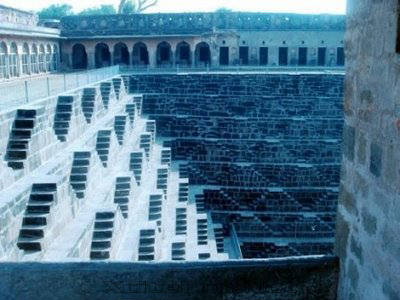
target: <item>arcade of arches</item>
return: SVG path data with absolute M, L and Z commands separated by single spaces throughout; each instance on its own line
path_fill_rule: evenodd
M 86 44 L 79 43 L 71 44 L 72 51 L 64 46 L 65 53 L 70 52 L 70 66 L 74 69 L 100 68 L 112 65 L 130 66 L 171 67 L 175 66 L 188 67 L 204 67 L 218 65 L 224 66 L 233 65 L 256 65 L 265 66 L 271 64 L 270 59 L 275 50 L 264 45 L 258 49 L 254 48 L 250 50 L 248 46 L 235 47 L 226 45 L 219 47 L 217 46 L 211 47 L 209 43 L 204 41 L 196 43 L 189 43 L 185 41 L 174 43 L 162 40 L 157 43 L 152 42 L 146 43 L 141 41 L 131 44 L 120 41 L 114 44 L 104 41 L 91 46 Z M 276 57 L 277 65 L 287 65 L 292 64 L 293 51 L 298 52 L 298 60 L 295 65 L 307 66 L 312 60 L 308 57 L 308 53 L 315 52 L 314 48 L 301 47 L 297 49 L 286 47 L 280 47 L 276 51 Z M 319 47 L 317 50 L 317 56 L 318 66 L 343 66 L 344 62 L 343 47 L 333 48 L 329 48 L 329 55 L 330 59 L 328 63 L 328 47 Z M 259 59 L 254 59 L 254 51 L 259 53 Z M 332 61 L 333 56 L 336 61 Z
M 58 69 L 59 61 L 59 48 L 57 44 L 43 43 L 35 43 L 11 41 L 7 43 L 4 41 L 0 41 L 0 80 L 30 75 L 55 71 Z M 82 55 L 78 56 L 82 58 Z

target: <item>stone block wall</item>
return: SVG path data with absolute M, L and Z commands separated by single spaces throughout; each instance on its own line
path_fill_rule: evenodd
M 232 239 L 232 225 L 239 239 L 244 257 L 270 257 L 301 254 L 331 253 L 333 248 L 334 224 L 339 184 L 343 119 L 342 105 L 343 75 L 309 74 L 212 74 L 160 75 L 134 75 L 130 77 L 130 91 L 143 93 L 143 113 L 157 121 L 157 134 L 164 142 L 164 146 L 171 148 L 172 159 L 179 165 L 180 173 L 189 178 L 191 200 L 197 203 L 198 211 L 210 212 L 214 222 L 222 224 L 225 239 Z
M 395 0 L 382 1 L 362 0 L 349 0 L 348 5 L 348 29 L 346 37 L 347 49 L 346 55 L 348 60 L 345 88 L 344 110 L 345 114 L 344 150 L 336 235 L 336 250 L 341 259 L 341 281 L 339 291 L 339 299 L 376 299 L 389 300 L 400 299 L 400 246 L 399 242 L 400 220 L 400 113 L 399 97 L 400 91 L 399 23 L 399 2 Z

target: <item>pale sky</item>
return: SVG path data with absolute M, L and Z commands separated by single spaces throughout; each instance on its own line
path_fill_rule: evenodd
M 222 6 L 237 11 L 268 12 L 314 13 L 345 14 L 346 6 L 346 0 L 159 0 L 158 5 L 146 11 L 150 13 L 165 12 L 173 12 L 214 11 Z M 29 0 L 0 0 L 0 4 L 26 10 L 32 10 L 36 11 L 52 4 L 66 3 L 72 5 L 75 11 L 78 12 L 86 8 L 103 4 L 113 4 L 116 8 L 119 0 Z

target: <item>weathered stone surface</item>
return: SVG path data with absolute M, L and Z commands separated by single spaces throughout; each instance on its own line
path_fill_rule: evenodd
M 382 149 L 378 144 L 374 143 L 371 144 L 370 153 L 370 169 L 371 173 L 380 178 L 382 166 Z
M 377 218 L 373 215 L 370 213 L 368 209 L 364 207 L 361 212 L 363 228 L 368 234 L 373 235 L 376 233 L 377 229 Z
M 95 16 L 77 16 L 67 17 L 62 19 L 62 34 L 69 37 L 76 36 L 117 35 L 157 35 L 207 33 L 216 29 L 221 30 L 225 29 L 252 30 L 287 30 L 291 29 L 312 30 L 344 30 L 345 22 L 344 16 L 333 16 L 325 15 L 317 21 L 310 15 L 295 15 L 291 14 L 289 18 L 283 14 L 243 13 L 187 13 L 183 14 L 145 14 L 123 15 Z
M 338 260 L 334 258 L 311 258 L 246 261 L 230 261 L 226 262 L 141 264 L 123 263 L 69 263 L 47 264 L 23 263 L 19 264 L 5 263 L 1 264 L 0 273 L 0 299 L 66 299 L 134 299 L 139 300 L 158 299 L 162 300 L 231 299 L 248 300 L 249 298 L 278 300 L 282 299 L 301 300 L 299 299 L 318 300 L 323 299 L 332 300 L 336 299 L 337 278 L 339 270 L 338 265 Z

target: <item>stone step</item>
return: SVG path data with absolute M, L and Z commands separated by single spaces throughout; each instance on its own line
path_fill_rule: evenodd
M 30 130 L 33 129 L 35 124 L 35 120 L 31 119 L 17 119 L 19 118 L 15 119 L 13 127 L 16 129 L 26 129 Z
M 25 251 L 41 251 L 42 249 L 41 243 L 40 242 L 41 238 L 19 238 L 17 244 L 18 248 L 19 248 Z
M 34 110 L 18 109 L 17 112 L 17 116 L 15 116 L 19 119 L 21 118 L 30 119 L 34 119 L 36 116 L 36 110 Z
M 48 221 L 47 219 L 48 219 L 49 214 L 37 213 L 39 214 L 32 214 L 26 213 L 23 218 L 23 221 L 22 226 L 34 225 L 39 226 L 43 226 L 47 225 Z
M 102 239 L 111 239 L 113 234 L 113 231 L 111 230 L 97 230 L 93 232 L 93 240 Z
M 97 260 L 95 259 L 102 260 L 108 259 L 110 258 L 110 254 L 108 250 L 103 250 L 105 251 L 91 251 L 90 255 L 90 259 Z

